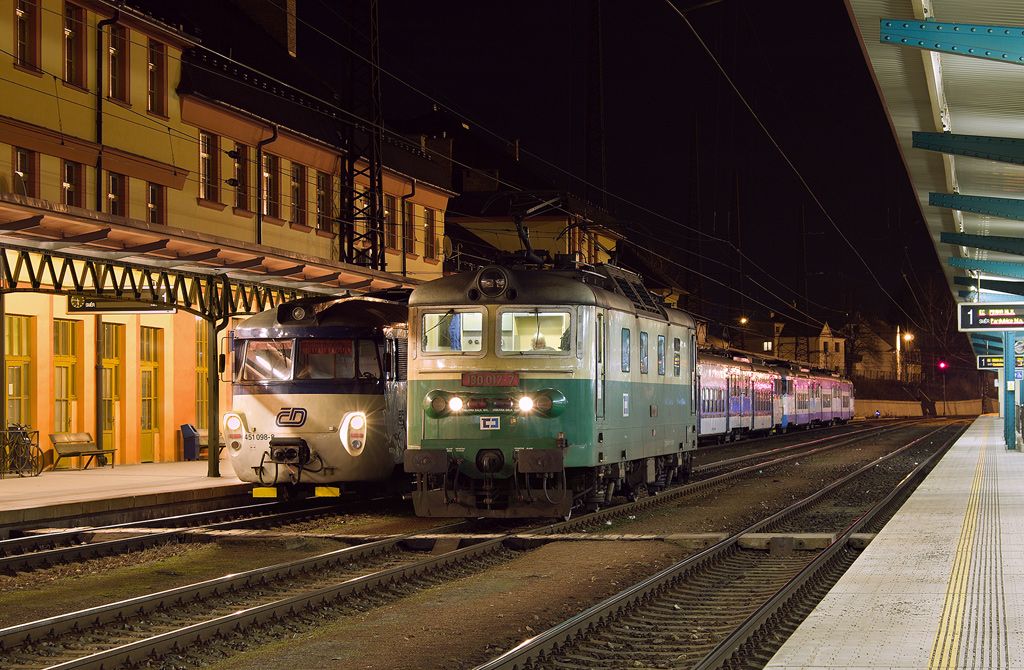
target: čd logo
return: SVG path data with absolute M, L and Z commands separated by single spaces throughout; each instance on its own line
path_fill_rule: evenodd
M 301 427 L 306 421 L 308 411 L 304 408 L 282 408 L 276 417 L 276 424 L 281 427 Z

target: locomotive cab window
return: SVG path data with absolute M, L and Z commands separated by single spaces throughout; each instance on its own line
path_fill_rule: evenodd
M 312 339 L 310 340 L 299 340 L 296 373 L 296 379 L 351 379 L 355 377 L 356 369 L 354 352 L 355 346 L 354 340 L 348 339 Z
M 499 311 L 499 352 L 523 355 L 555 355 L 570 352 L 572 347 L 571 313 L 567 311 L 553 310 L 543 311 L 538 308 L 533 310 Z
M 290 379 L 292 372 L 293 340 L 251 340 L 246 343 L 245 357 L 240 373 L 240 381 L 281 381 Z
M 420 348 L 424 353 L 441 353 L 455 355 L 482 351 L 482 344 L 484 336 L 484 314 L 475 310 L 457 310 L 453 309 L 444 312 L 424 313 L 422 317 L 422 324 Z

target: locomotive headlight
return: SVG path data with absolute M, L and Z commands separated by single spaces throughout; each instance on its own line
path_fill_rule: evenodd
M 448 402 L 448 408 L 453 412 L 459 412 L 463 409 L 464 403 L 463 399 L 458 396 L 452 396 Z
M 519 399 L 518 404 L 520 411 L 524 413 L 528 413 L 532 411 L 534 407 L 534 400 L 529 396 L 524 395 Z
M 305 308 L 301 306 L 297 306 L 293 308 L 291 314 L 292 318 L 297 321 L 300 321 L 306 318 L 307 313 Z
M 229 432 L 236 432 L 241 431 L 243 423 L 241 417 L 236 414 L 232 413 L 225 416 L 225 426 Z
M 445 411 L 447 404 L 445 398 L 439 395 L 431 399 L 430 404 L 431 409 L 437 414 L 441 414 Z
M 367 426 L 366 415 L 362 412 L 349 412 L 343 417 L 339 431 L 339 437 L 343 446 L 350 455 L 357 458 L 362 452 L 365 446 Z

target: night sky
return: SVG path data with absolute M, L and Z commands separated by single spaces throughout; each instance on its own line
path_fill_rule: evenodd
M 840 325 L 853 310 L 908 324 L 910 320 L 885 295 L 833 227 L 676 13 L 664 1 L 601 3 L 604 126 L 608 203 L 632 241 L 670 256 L 681 283 L 707 296 L 699 311 L 727 322 L 742 313 L 765 318 L 768 310 L 757 301 L 783 311 L 796 300 L 814 319 Z M 919 322 L 921 317 L 907 286 L 949 299 L 937 260 L 846 9 L 841 1 L 754 3 L 731 0 L 694 9 L 687 16 L 833 218 L 895 298 Z M 508 139 L 519 138 L 523 150 L 583 176 L 583 120 L 586 103 L 590 3 L 577 0 L 546 2 L 450 0 L 442 3 L 380 1 L 382 66 L 469 119 Z M 431 101 L 391 78 L 384 77 L 384 111 L 387 119 L 409 119 L 430 111 Z M 560 174 L 561 186 L 601 197 L 568 175 Z M 746 298 L 695 275 L 696 270 L 747 294 Z M 699 241 L 692 228 L 719 239 Z M 700 4 L 678 0 L 681 8 Z

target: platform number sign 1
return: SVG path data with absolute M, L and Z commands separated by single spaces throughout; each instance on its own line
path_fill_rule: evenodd
M 958 303 L 958 329 L 963 332 L 990 331 L 1024 331 L 1024 303 L 1016 302 L 1014 303 Z

